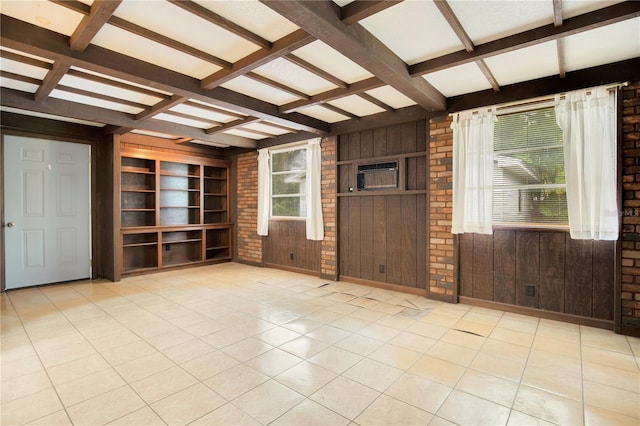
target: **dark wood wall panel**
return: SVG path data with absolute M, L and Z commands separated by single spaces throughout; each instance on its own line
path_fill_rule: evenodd
M 263 258 L 265 263 L 277 265 L 309 271 L 319 272 L 320 264 L 320 241 L 306 240 L 306 223 L 302 220 L 271 220 L 269 226 L 269 235 L 265 238 L 263 246 Z M 290 258 L 293 253 L 293 259 Z
M 605 320 L 613 321 L 615 246 L 614 242 L 606 241 L 572 240 L 567 232 L 545 231 L 496 230 L 493 236 L 473 234 L 463 234 L 459 236 L 458 252 L 459 266 L 459 294 L 463 296 L 509 304 Z M 534 286 L 534 294 L 527 294 L 527 285 Z

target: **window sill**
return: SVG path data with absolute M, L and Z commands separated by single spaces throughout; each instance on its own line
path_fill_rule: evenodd
M 568 233 L 569 229 L 568 225 L 545 225 L 537 224 L 515 223 L 494 223 L 493 226 L 494 231 L 497 230 L 506 230 L 529 231 L 540 231 L 559 232 Z

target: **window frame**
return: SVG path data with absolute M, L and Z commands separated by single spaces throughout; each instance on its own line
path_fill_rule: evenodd
M 269 218 L 279 220 L 306 220 L 306 211 L 303 216 L 300 211 L 297 216 L 275 215 L 273 213 L 273 205 L 274 199 L 292 198 L 296 198 L 300 200 L 300 207 L 306 209 L 306 203 L 308 195 L 306 189 L 307 170 L 308 166 L 305 158 L 305 169 L 294 169 L 283 171 L 274 172 L 273 167 L 273 160 L 275 155 L 296 151 L 303 151 L 306 157 L 308 148 L 307 144 L 297 144 L 294 146 L 290 146 L 283 148 L 274 149 L 270 150 L 271 159 L 270 176 L 270 182 L 271 188 L 269 210 Z M 273 177 L 297 173 L 304 173 L 305 179 L 304 187 L 305 191 L 291 194 L 273 194 Z
M 494 229 L 541 230 L 551 230 L 569 232 L 569 227 L 568 216 L 565 223 L 518 222 L 514 221 L 501 221 L 497 220 L 492 217 L 492 226 Z M 528 189 L 564 189 L 566 195 L 566 181 L 565 183 L 508 185 L 500 186 L 493 185 L 492 196 L 494 205 L 492 209 L 492 216 L 495 211 L 495 196 L 496 190 L 517 190 L 519 195 L 527 192 Z M 499 108 L 496 114 L 497 117 L 514 114 L 525 114 L 528 112 L 544 110 L 549 108 L 553 109 L 554 105 L 553 101 L 548 101 L 544 102 L 537 102 L 533 104 Z M 532 150 L 525 148 L 514 148 L 510 149 L 496 150 L 494 145 L 494 165 L 498 155 L 503 154 L 510 154 L 524 152 L 531 152 L 537 150 L 543 150 L 551 148 L 560 148 L 562 152 L 562 159 L 564 154 L 564 145 L 546 144 L 541 146 L 537 146 Z M 519 211 L 522 207 L 522 201 L 519 196 L 518 204 Z M 561 164 L 564 171 L 564 160 Z M 495 132 L 494 134 L 494 144 L 496 140 Z M 495 168 L 494 170 L 494 180 L 495 178 Z

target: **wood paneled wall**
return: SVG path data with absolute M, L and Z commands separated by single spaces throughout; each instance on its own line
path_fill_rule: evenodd
M 586 317 L 612 321 L 614 311 L 615 241 L 572 240 L 568 232 L 502 230 L 495 230 L 493 235 L 465 234 L 459 235 L 459 287 L 461 296 Z M 535 287 L 535 295 L 527 295 L 527 285 Z
M 263 260 L 265 264 L 277 265 L 292 269 L 313 272 L 320 272 L 320 241 L 312 241 L 306 239 L 306 222 L 303 220 L 271 220 L 269 224 L 269 235 L 263 239 Z

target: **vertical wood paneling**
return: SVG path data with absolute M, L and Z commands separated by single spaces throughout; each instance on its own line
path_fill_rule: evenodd
M 495 230 L 494 235 L 493 255 L 494 263 L 494 300 L 498 302 L 510 304 L 515 304 L 516 300 L 516 261 L 515 257 L 516 249 L 516 233 L 512 230 Z
M 387 154 L 385 155 L 390 155 L 402 153 L 402 149 L 403 143 L 402 138 L 403 134 L 402 129 L 402 125 L 390 126 L 392 127 L 387 128 Z
M 387 197 L 373 197 L 373 241 L 374 263 L 373 280 L 386 282 L 386 272 L 380 272 L 379 265 L 386 265 L 386 256 L 387 252 L 386 247 L 387 226 L 386 207 Z
M 373 196 L 359 197 L 361 209 L 359 221 L 360 231 L 359 237 L 361 250 L 360 260 L 360 275 L 352 275 L 352 276 L 370 280 L 374 280 L 374 217 Z
M 349 251 L 348 255 L 351 266 L 349 269 L 352 274 L 351 276 L 360 276 L 361 270 L 360 258 L 361 254 L 361 229 L 360 231 L 361 223 L 359 219 L 361 215 L 361 199 L 355 197 L 349 199 L 348 204 L 349 204 L 348 217 L 348 226 L 347 230 L 349 243 Z
M 428 241 L 427 228 L 427 219 L 426 215 L 427 209 L 426 195 L 416 195 L 416 226 L 415 230 L 416 240 L 416 287 L 426 289 L 427 285 L 427 278 L 426 267 L 428 258 L 426 241 Z
M 459 234 L 459 271 L 460 275 L 459 279 L 460 287 L 460 296 L 473 297 L 474 276 L 473 272 L 474 262 L 474 234 Z
M 590 316 L 592 311 L 592 293 L 593 289 L 592 256 L 592 242 L 589 240 L 574 240 L 567 237 L 566 252 L 566 278 L 564 291 L 565 295 L 565 311 L 570 314 L 586 316 Z
M 473 252 L 474 262 L 473 272 L 474 276 L 473 287 L 473 297 L 486 300 L 493 300 L 493 235 L 487 235 L 477 234 L 474 238 Z
M 378 128 L 373 130 L 373 150 L 374 148 L 373 157 L 383 156 L 387 155 L 387 128 Z
M 349 209 L 349 198 L 342 198 L 338 204 L 338 240 L 339 262 L 339 268 L 338 273 L 344 275 L 351 276 L 351 268 L 352 264 L 350 252 L 349 236 L 348 232 L 349 228 L 349 217 L 348 213 Z
M 399 197 L 402 204 L 401 209 L 401 236 L 400 267 L 401 278 L 399 282 L 406 286 L 417 287 L 416 277 L 417 271 L 417 253 L 416 249 L 417 245 L 417 226 L 414 225 L 418 222 L 416 206 L 416 200 L 418 196 L 407 196 Z M 391 252 L 391 256 L 395 255 Z
M 403 242 L 408 236 L 403 234 L 402 217 L 402 196 L 388 196 L 386 199 L 386 208 L 387 212 L 386 231 L 387 235 L 386 246 L 386 260 L 385 265 L 387 282 L 397 284 L 403 283 L 402 276 L 402 258 L 405 253 L 403 251 Z
M 370 158 L 374 156 L 374 152 L 373 131 L 371 130 L 361 132 L 360 140 L 360 158 Z
M 538 292 L 533 296 L 526 296 L 526 285 L 534 285 L 537 291 L 539 284 L 539 257 L 540 253 L 539 232 L 518 232 L 516 236 L 516 305 L 538 308 Z
M 360 133 L 354 133 L 349 136 L 348 155 L 348 159 L 356 159 L 360 158 Z
M 269 226 L 269 236 L 264 239 L 264 261 L 267 263 L 312 271 L 319 271 L 320 265 L 320 245 L 318 241 L 306 240 L 306 225 L 304 221 L 294 220 L 271 220 Z M 290 257 L 293 252 L 293 258 Z
M 568 234 L 562 233 L 540 233 L 540 273 L 539 296 L 539 308 L 552 311 L 562 312 L 564 308 L 565 263 L 565 258 L 564 254 L 566 237 L 568 238 Z
M 613 320 L 614 299 L 615 259 L 615 243 L 611 241 L 593 241 L 593 306 L 592 317 L 608 320 Z

